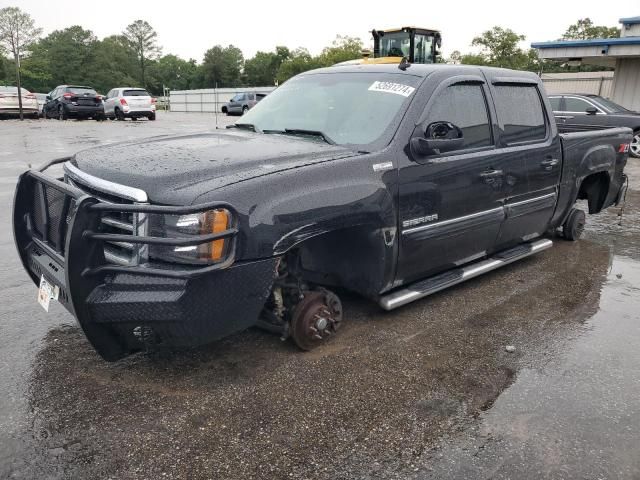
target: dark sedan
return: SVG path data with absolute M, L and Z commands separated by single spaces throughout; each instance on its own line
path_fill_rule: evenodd
M 630 127 L 633 131 L 633 138 L 630 148 L 630 152 L 633 157 L 640 158 L 640 113 L 629 110 L 601 96 L 592 94 L 556 94 L 549 97 L 556 121 L 566 127 L 576 127 L 576 129 L 587 129 L 592 126 Z
M 68 118 L 92 118 L 96 120 L 104 120 L 104 108 L 102 98 L 92 87 L 85 86 L 60 85 L 47 95 L 47 103 L 45 104 L 43 114 L 45 118 L 57 118 L 64 121 Z

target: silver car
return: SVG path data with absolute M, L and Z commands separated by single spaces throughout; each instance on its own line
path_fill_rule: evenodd
M 0 86 L 0 115 L 15 115 L 19 113 L 19 108 L 18 89 L 14 86 Z M 38 118 L 39 116 L 39 112 L 38 103 L 35 95 L 23 88 L 21 90 L 23 115 Z
M 124 120 L 128 118 L 135 120 L 144 116 L 150 120 L 156 120 L 156 105 L 155 100 L 145 89 L 129 87 L 121 87 L 110 90 L 103 99 L 105 117 L 120 120 Z
M 239 115 L 243 115 L 267 95 L 265 93 L 247 92 L 236 94 L 227 104 L 222 106 L 222 112 L 228 115 L 236 114 Z

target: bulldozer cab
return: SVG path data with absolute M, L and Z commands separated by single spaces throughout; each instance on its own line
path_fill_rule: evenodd
M 403 27 L 398 29 L 376 30 L 372 30 L 374 42 L 374 48 L 373 55 L 374 59 L 380 59 L 376 63 L 383 63 L 380 60 L 385 59 L 384 63 L 392 63 L 399 62 L 402 58 L 406 58 L 410 63 L 430 64 L 437 62 L 438 49 L 441 44 L 441 35 L 439 31 L 414 27 Z

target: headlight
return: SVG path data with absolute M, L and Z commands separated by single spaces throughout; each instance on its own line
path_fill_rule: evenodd
M 153 215 L 151 219 L 151 229 L 154 235 L 170 238 L 188 238 L 188 237 L 222 232 L 230 228 L 232 224 L 230 212 L 223 208 L 199 213 L 184 215 Z M 217 263 L 226 259 L 229 252 L 231 238 L 226 238 L 191 246 L 167 246 L 151 245 L 149 252 L 150 257 L 168 261 L 184 263 Z

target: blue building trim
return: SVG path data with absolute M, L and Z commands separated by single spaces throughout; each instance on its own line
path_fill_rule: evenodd
M 626 25 L 629 25 L 640 24 L 640 16 L 635 16 L 637 17 L 633 17 L 621 18 L 619 19 L 619 23 Z
M 622 37 L 620 38 L 597 39 L 583 40 L 551 41 L 552 42 L 537 42 L 531 43 L 531 47 L 536 49 L 555 48 L 585 47 L 594 46 L 630 45 L 640 45 L 640 37 Z

